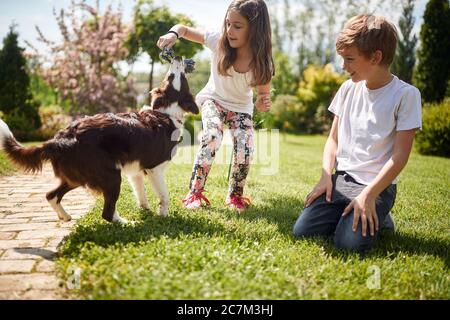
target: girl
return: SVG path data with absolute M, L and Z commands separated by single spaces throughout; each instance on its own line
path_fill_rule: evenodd
M 265 113 L 271 108 L 270 89 L 270 82 L 274 74 L 274 65 L 272 57 L 271 40 L 271 27 L 267 7 L 263 0 L 234 0 L 230 5 L 227 11 L 222 32 L 205 32 L 182 25 L 174 25 L 167 34 L 160 37 L 157 43 L 159 48 L 171 48 L 179 37 L 206 45 L 212 52 L 211 74 L 208 83 L 198 94 L 196 98 L 197 104 L 202 106 L 203 135 L 201 141 L 201 145 L 194 163 L 189 192 L 183 201 L 185 208 L 196 209 L 203 206 L 202 200 L 209 206 L 209 200 L 203 195 L 205 183 L 216 153 L 220 146 L 222 139 L 224 124 L 228 124 L 233 138 L 233 162 L 228 195 L 226 199 L 227 206 L 242 212 L 250 205 L 250 199 L 243 197 L 245 181 L 249 170 L 253 149 L 253 126 L 252 117 L 254 105 L 252 88 L 257 87 L 256 109 Z

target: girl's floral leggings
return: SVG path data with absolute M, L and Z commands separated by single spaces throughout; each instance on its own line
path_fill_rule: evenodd
M 216 154 L 220 147 L 222 141 L 224 125 L 226 122 L 229 126 L 233 142 L 233 160 L 230 178 L 229 190 L 229 194 L 236 195 L 243 195 L 243 191 L 253 154 L 253 124 L 251 115 L 245 113 L 233 112 L 225 109 L 216 102 L 212 100 L 207 100 L 203 103 L 202 110 L 202 115 L 203 133 L 201 141 L 201 145 L 195 160 L 190 185 L 190 191 L 195 192 L 203 190 L 207 176 L 210 170 Z

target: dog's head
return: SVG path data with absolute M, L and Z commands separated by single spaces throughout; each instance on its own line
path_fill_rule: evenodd
M 150 92 L 151 96 L 151 108 L 164 113 L 173 112 L 173 110 L 169 111 L 168 109 L 180 108 L 180 112 L 184 113 L 189 112 L 194 114 L 198 114 L 199 110 L 190 91 L 187 79 L 185 75 L 185 67 L 183 59 L 177 56 L 172 61 L 168 72 L 165 79 L 159 88 L 155 88 Z

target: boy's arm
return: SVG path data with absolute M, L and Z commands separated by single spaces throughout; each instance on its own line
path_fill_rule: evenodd
M 338 137 L 339 117 L 334 115 L 334 118 L 330 132 L 330 133 L 324 148 L 323 160 L 322 175 L 325 175 L 329 177 L 333 174 L 333 171 L 335 167 L 336 155 L 338 144 Z
M 272 104 L 270 94 L 270 81 L 268 84 L 262 85 L 257 86 L 257 94 L 256 105 L 256 109 L 261 112 L 266 112 L 270 110 Z
M 367 191 L 366 191 L 369 196 L 375 198 L 392 183 L 392 182 L 400 173 L 407 163 L 411 152 L 415 135 L 416 129 L 401 131 L 397 132 L 395 137 L 393 155 L 378 174 L 374 181 L 366 187 Z
M 363 236 L 366 236 L 367 224 L 369 224 L 370 234 L 374 236 L 374 231 L 378 230 L 379 224 L 376 212 L 375 200 L 382 191 L 386 189 L 399 174 L 407 163 L 412 147 L 416 129 L 410 129 L 412 130 L 398 131 L 395 138 L 393 154 L 378 174 L 373 182 L 366 187 L 345 209 L 343 215 L 344 216 L 350 213 L 353 208 L 354 210 L 353 230 L 355 233 L 360 217 L 361 219 Z
M 190 41 L 202 44 L 203 46 L 205 43 L 205 34 L 203 31 L 190 27 L 179 24 L 174 26 L 169 30 L 176 32 L 180 38 L 184 38 Z M 174 33 L 167 33 L 159 38 L 157 45 L 160 49 L 166 48 L 170 49 L 176 42 L 178 38 Z
M 329 203 L 331 201 L 332 189 L 332 179 L 331 179 L 335 165 L 337 148 L 338 146 L 338 139 L 339 117 L 335 115 L 330 132 L 324 148 L 322 167 L 322 174 L 320 180 L 311 192 L 307 195 L 304 207 L 308 207 L 314 200 L 324 193 L 326 193 L 326 199 Z

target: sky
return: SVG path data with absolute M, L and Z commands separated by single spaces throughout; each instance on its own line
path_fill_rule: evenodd
M 0 40 L 6 36 L 9 30 L 9 27 L 13 22 L 17 24 L 16 30 L 19 32 L 19 44 L 26 49 L 25 39 L 40 51 L 45 51 L 45 46 L 36 40 L 38 35 L 35 26 L 39 26 L 45 37 L 51 40 L 56 40 L 60 39 L 60 35 L 56 20 L 53 15 L 53 7 L 59 13 L 60 9 L 69 7 L 71 0 L 0 0 Z M 155 4 L 165 4 L 175 13 L 184 13 L 197 23 L 197 26 L 202 28 L 219 30 L 222 24 L 224 15 L 228 6 L 228 1 L 214 0 L 155 0 Z M 134 0 L 120 0 L 123 8 L 123 12 L 122 17 L 125 22 L 130 22 L 132 17 L 132 13 L 135 2 Z M 150 69 L 148 59 L 144 57 L 137 62 L 133 69 L 135 71 L 147 71 Z M 118 7 L 119 0 L 100 0 L 100 4 L 102 8 L 111 3 L 114 9 Z M 87 3 L 95 6 L 95 0 L 86 0 Z M 204 11 L 207 4 L 207 13 Z
M 26 40 L 35 46 L 39 51 L 44 50 L 45 46 L 36 40 L 37 36 L 36 25 L 41 29 L 46 37 L 50 40 L 56 40 L 60 39 L 60 33 L 55 19 L 53 15 L 53 7 L 58 13 L 61 8 L 68 8 L 70 4 L 71 0 L 0 0 L 0 40 L 4 38 L 9 31 L 9 27 L 13 22 L 17 24 L 16 30 L 19 32 L 19 39 L 21 47 L 28 48 L 23 40 Z M 184 13 L 197 23 L 197 26 L 203 29 L 211 29 L 220 30 L 226 10 L 230 2 L 229 0 L 155 0 L 155 4 L 166 4 L 174 13 Z M 132 17 L 132 11 L 135 1 L 133 0 L 101 0 L 100 3 L 102 7 L 112 3 L 114 9 L 121 2 L 123 9 L 123 18 L 125 22 L 130 22 Z M 416 30 L 417 32 L 422 21 L 422 17 L 427 0 L 416 0 L 415 4 Z M 144 57 L 133 68 L 134 71 L 149 71 L 148 59 Z M 95 0 L 86 0 L 88 4 L 95 5 Z

